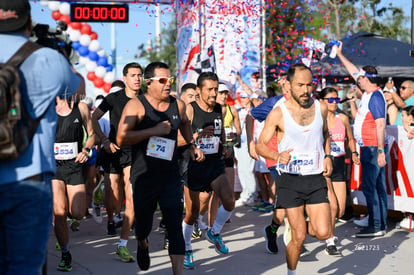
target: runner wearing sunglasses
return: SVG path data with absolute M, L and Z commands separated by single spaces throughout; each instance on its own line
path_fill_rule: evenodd
M 326 245 L 325 254 L 333 256 L 342 256 L 342 254 L 337 248 L 335 244 L 335 238 L 334 234 L 336 217 L 342 217 L 345 211 L 346 195 L 346 187 L 345 150 L 345 141 L 352 152 L 352 159 L 355 164 L 359 164 L 359 156 L 356 150 L 356 146 L 348 118 L 345 114 L 338 112 L 338 104 L 340 101 L 337 90 L 331 87 L 326 87 L 318 94 L 318 98 L 323 101 L 327 102 L 328 110 L 327 122 L 329 131 L 331 138 L 331 154 L 333 157 L 333 170 L 331 176 L 326 178 L 328 186 L 328 197 L 330 202 L 332 223 L 332 231 L 330 236 L 326 241 Z

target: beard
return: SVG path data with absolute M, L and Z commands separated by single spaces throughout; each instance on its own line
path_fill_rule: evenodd
M 311 99 L 310 95 L 308 94 L 294 95 L 296 94 L 291 93 L 291 96 L 300 106 L 304 107 L 308 107 L 310 105 Z M 301 97 L 306 95 L 308 97 L 305 99 Z

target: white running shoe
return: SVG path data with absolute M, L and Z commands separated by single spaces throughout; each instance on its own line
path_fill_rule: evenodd
M 366 215 L 365 217 L 359 220 L 354 220 L 353 223 L 358 226 L 363 227 L 368 227 L 369 215 Z

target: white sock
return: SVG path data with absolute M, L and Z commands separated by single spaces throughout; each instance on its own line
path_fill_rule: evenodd
M 232 211 L 228 211 L 224 209 L 223 205 L 221 205 L 218 210 L 216 218 L 211 230 L 211 231 L 214 235 L 216 234 L 220 234 L 221 231 L 225 223 L 230 217 L 232 213 Z
M 122 246 L 126 247 L 127 245 L 128 240 L 122 239 L 120 238 L 118 245 L 118 249 L 119 248 Z
M 193 229 L 193 225 L 190 225 L 186 224 L 183 220 L 182 225 L 183 231 L 183 235 L 185 242 L 185 250 L 188 251 L 192 250 L 191 240 L 192 236 Z
M 328 246 L 335 245 L 335 238 L 333 237 L 326 240 L 326 245 Z
M 287 275 L 296 275 L 296 270 L 292 270 L 288 269 Z

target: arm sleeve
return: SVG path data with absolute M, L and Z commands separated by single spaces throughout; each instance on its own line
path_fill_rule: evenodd
M 384 118 L 385 120 L 386 110 L 385 106 L 385 101 L 380 91 L 375 91 L 370 100 L 369 105 L 369 109 L 374 119 L 375 120 L 379 118 Z
M 277 97 L 273 97 L 265 101 L 261 104 L 255 108 L 253 108 L 250 112 L 251 116 L 256 120 L 260 122 L 265 121 L 267 116 L 272 110 L 274 106 L 283 96 L 275 96 Z

